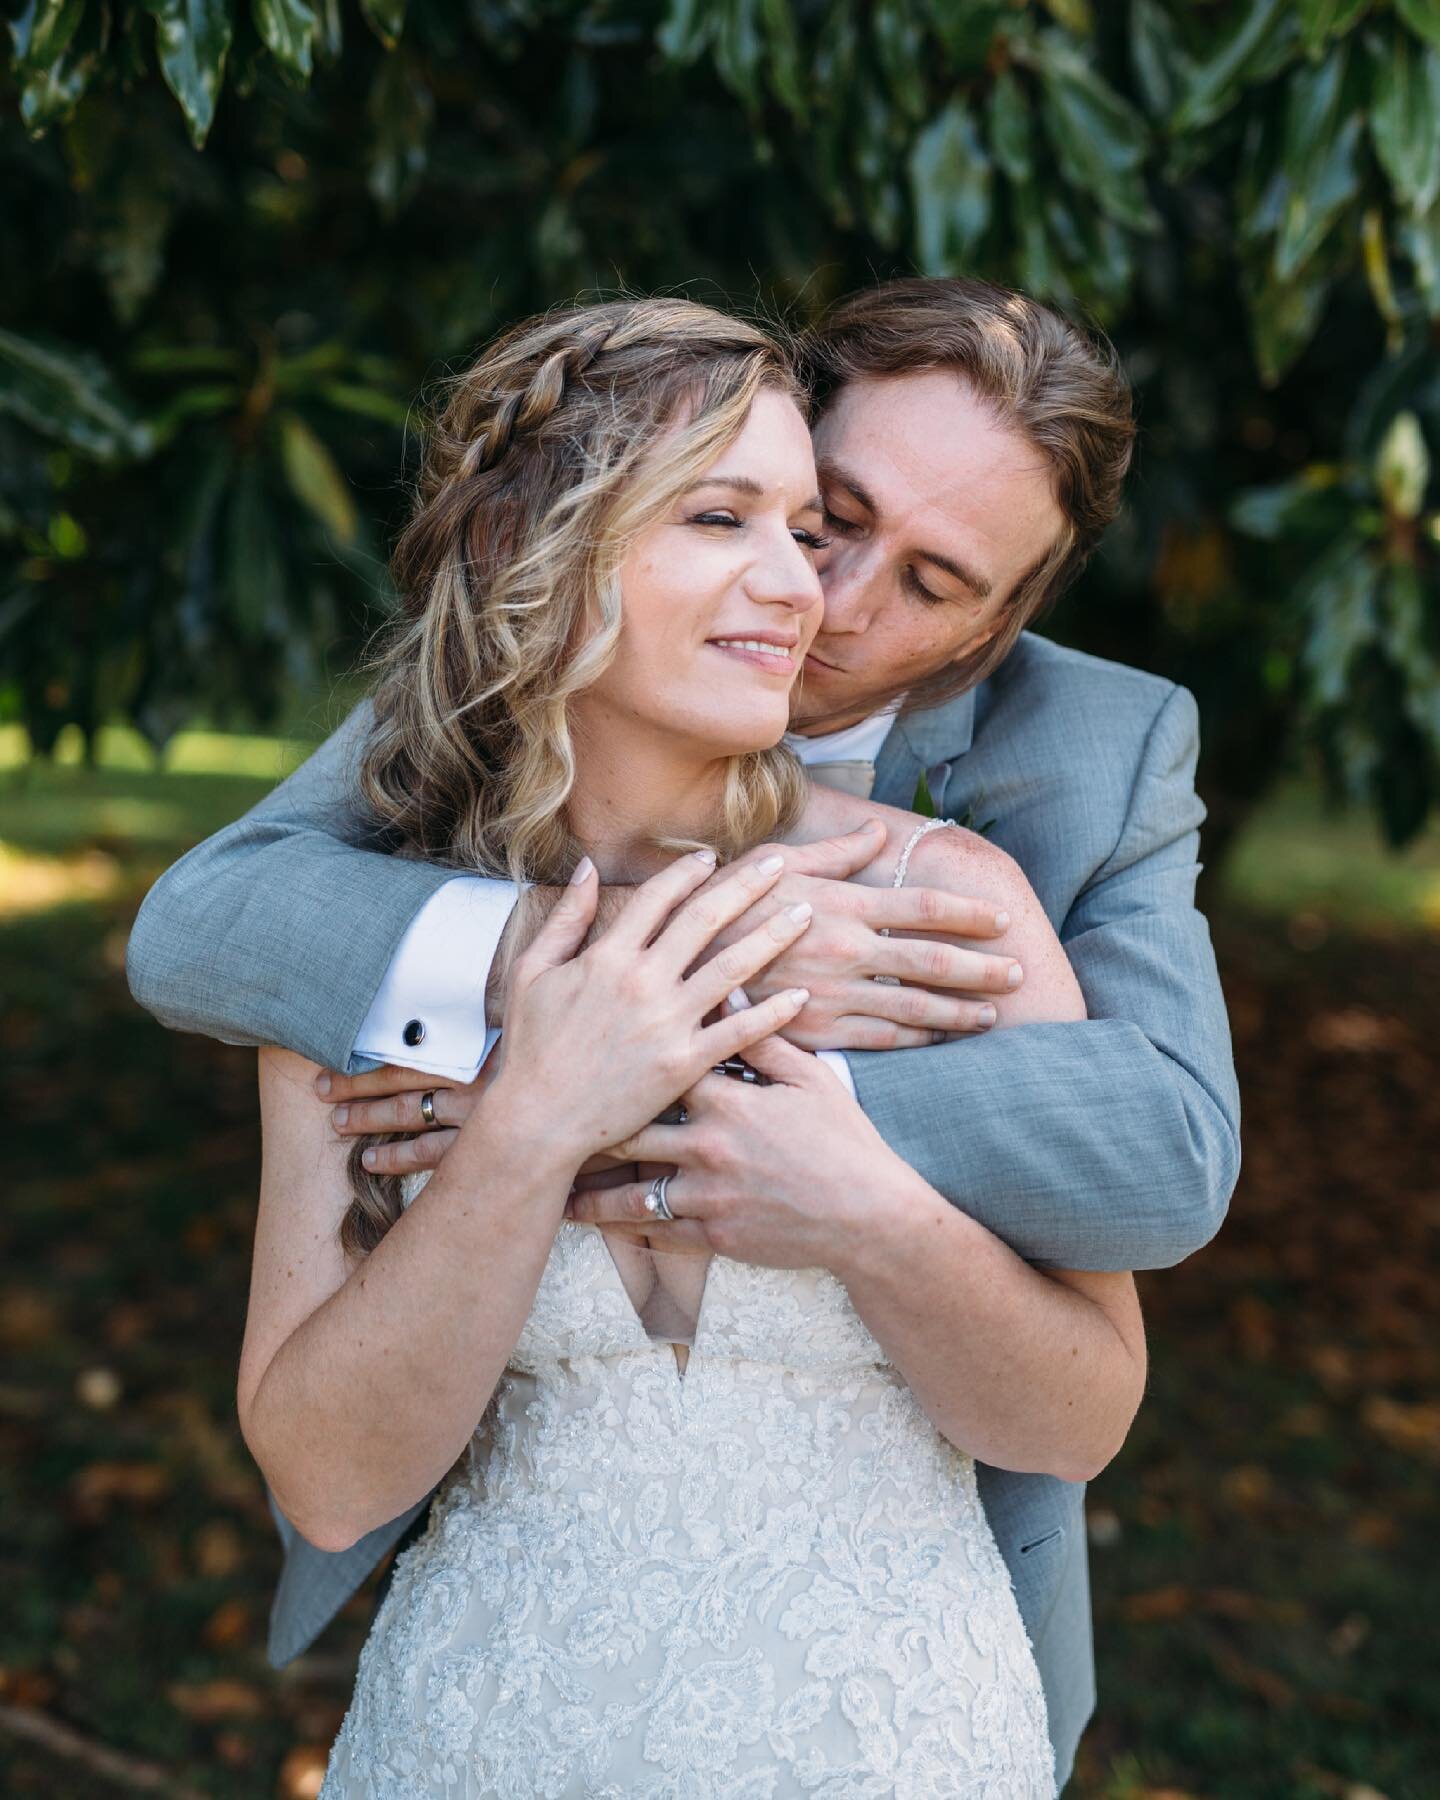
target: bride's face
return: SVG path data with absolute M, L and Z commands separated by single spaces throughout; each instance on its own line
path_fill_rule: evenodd
M 808 428 L 793 401 L 779 393 L 758 394 L 744 429 L 662 519 L 636 539 L 621 567 L 622 621 L 617 652 L 602 676 L 571 703 L 578 728 L 650 726 L 708 759 L 772 746 L 787 729 L 790 691 L 821 621 L 822 595 L 814 560 L 822 519 Z

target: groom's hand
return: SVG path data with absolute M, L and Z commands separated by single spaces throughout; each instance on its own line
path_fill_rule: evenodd
M 870 886 L 851 880 L 886 847 L 886 829 L 879 820 L 855 831 L 805 845 L 761 846 L 741 861 L 784 849 L 786 870 L 771 892 L 711 945 L 713 953 L 781 907 L 807 901 L 813 908 L 813 921 L 803 937 L 746 986 L 754 1001 L 788 988 L 804 987 L 812 998 L 781 1035 L 802 1049 L 888 1049 L 932 1044 L 950 1033 L 974 1034 L 988 1029 L 996 1017 L 990 996 L 1008 994 L 1018 985 L 1020 965 L 1011 956 L 993 955 L 953 940 L 984 940 L 1003 934 L 1009 920 L 991 903 L 932 888 Z M 881 928 L 913 935 L 882 937 Z
M 470 1083 L 460 1083 L 451 1078 L 391 1064 L 354 1076 L 327 1070 L 315 1079 L 317 1095 L 330 1102 L 335 1133 L 346 1140 L 375 1134 L 407 1133 L 412 1135 L 375 1146 L 367 1154 L 367 1167 L 377 1175 L 396 1175 L 437 1168 L 499 1066 L 499 1054 L 493 1054 Z M 422 1104 L 426 1093 L 432 1094 L 433 1126 L 423 1117 Z

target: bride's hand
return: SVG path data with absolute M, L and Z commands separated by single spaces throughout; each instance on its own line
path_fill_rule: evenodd
M 800 936 L 809 924 L 809 906 L 785 908 L 687 975 L 715 936 L 775 885 L 785 867 L 782 853 L 733 868 L 699 894 L 714 872 L 712 853 L 684 855 L 641 886 L 609 929 L 585 950 L 579 949 L 594 917 L 599 884 L 588 858 L 511 975 L 504 1027 L 505 1063 L 473 1119 L 487 1114 L 526 1122 L 578 1165 L 645 1126 L 717 1063 L 739 1054 L 791 1020 L 809 998 L 803 989 L 787 990 L 746 1011 L 729 1013 L 707 1026 L 706 1016 Z

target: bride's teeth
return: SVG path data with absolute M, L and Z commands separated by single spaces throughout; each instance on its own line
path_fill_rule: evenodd
M 790 648 L 761 642 L 756 640 L 716 640 L 720 647 L 731 647 L 754 651 L 788 661 L 792 660 Z

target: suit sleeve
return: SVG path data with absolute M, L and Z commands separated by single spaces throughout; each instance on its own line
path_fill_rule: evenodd
M 440 887 L 455 877 L 455 870 L 388 854 L 366 826 L 355 781 L 358 758 L 371 724 L 371 705 L 363 701 L 312 757 L 248 813 L 189 852 L 163 875 L 144 900 L 128 942 L 127 973 L 132 995 L 164 1025 L 240 1044 L 274 1044 L 292 1049 L 328 1067 L 349 1071 L 369 1064 L 353 1054 L 357 1035 L 410 923 Z
M 1193 697 L 1178 687 L 1164 700 L 1148 734 L 1119 841 L 1075 901 L 1060 934 L 1088 1004 L 1087 1022 L 1027 1025 L 939 1048 L 849 1055 L 859 1101 L 888 1142 L 939 1191 L 1034 1263 L 1091 1271 L 1170 1267 L 1208 1242 L 1223 1221 L 1239 1170 L 1239 1105 L 1228 1023 L 1208 927 L 1194 903 L 1202 805 L 1193 787 L 1199 729 Z

